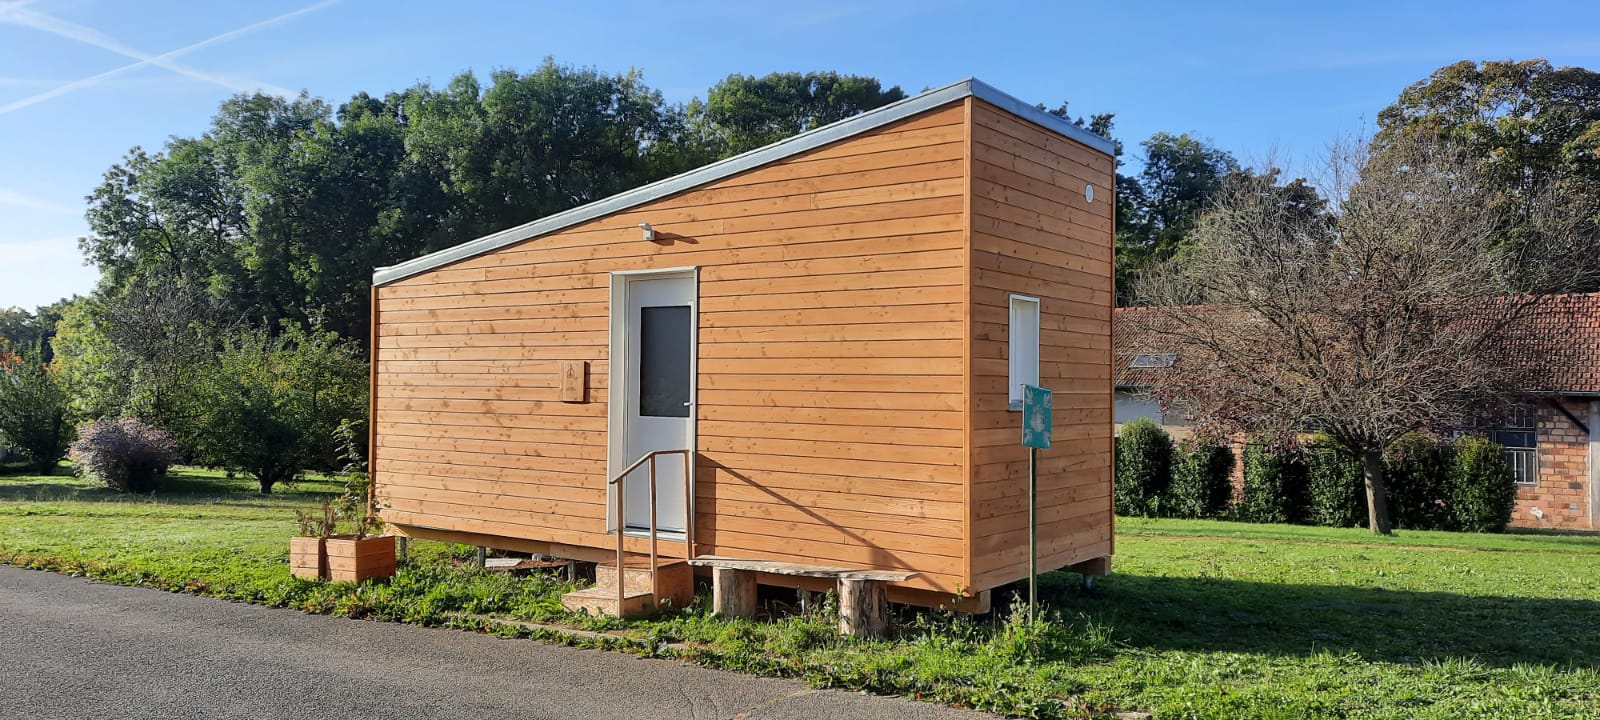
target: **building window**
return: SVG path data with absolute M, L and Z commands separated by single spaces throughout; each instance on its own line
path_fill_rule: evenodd
M 1537 446 L 1537 411 L 1533 406 L 1519 405 L 1510 409 L 1501 425 L 1493 429 L 1489 435 L 1492 441 L 1503 446 L 1517 485 L 1522 486 L 1533 486 L 1537 484 L 1538 469 Z
M 1039 386 L 1040 312 L 1040 301 L 1036 298 L 1018 295 L 1010 295 L 1009 340 L 1009 384 L 1008 405 L 1010 410 L 1021 410 L 1023 399 L 1022 386 L 1027 385 Z
M 1140 369 L 1150 369 L 1171 367 L 1176 363 L 1177 353 L 1155 353 L 1151 354 L 1137 354 L 1128 367 Z

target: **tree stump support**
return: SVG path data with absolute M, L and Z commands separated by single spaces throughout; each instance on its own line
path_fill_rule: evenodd
M 839 631 L 842 635 L 855 637 L 874 638 L 882 636 L 887 628 L 887 583 L 879 580 L 840 578 L 837 583 L 839 599 Z
M 754 614 L 758 573 L 817 578 L 827 578 L 835 581 L 840 603 L 839 631 L 844 635 L 860 637 L 880 637 L 887 628 L 887 591 L 889 582 L 903 582 L 917 576 L 916 571 L 859 569 L 701 555 L 688 561 L 691 566 L 710 567 L 713 573 L 714 607 L 716 614 L 731 617 L 748 617 Z M 807 606 L 812 604 L 809 597 L 801 596 Z
M 720 567 L 713 567 L 713 611 L 716 615 L 732 618 L 749 618 L 754 616 L 757 604 L 757 589 L 756 574 L 752 571 Z

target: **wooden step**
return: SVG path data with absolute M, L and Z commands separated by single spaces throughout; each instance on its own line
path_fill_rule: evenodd
M 657 608 L 652 595 L 648 593 L 630 593 L 625 596 L 619 612 L 617 605 L 617 596 L 614 589 L 609 590 L 597 587 L 592 587 L 563 595 L 562 600 L 563 607 L 572 612 L 580 612 L 596 615 L 608 615 L 626 618 L 640 617 L 653 613 Z
M 683 560 L 661 560 L 658 564 L 658 582 L 652 583 L 648 559 L 629 558 L 626 562 L 622 573 L 625 592 L 629 594 L 652 594 L 659 590 L 659 604 L 665 608 L 682 608 L 692 603 L 694 595 L 694 584 L 693 568 Z M 617 571 L 615 562 L 596 565 L 596 587 L 610 593 L 614 598 L 617 585 Z

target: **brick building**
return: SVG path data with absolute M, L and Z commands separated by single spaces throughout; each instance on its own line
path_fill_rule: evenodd
M 1493 440 L 1507 448 L 1507 456 L 1517 480 L 1518 500 L 1511 524 L 1517 527 L 1600 531 L 1600 293 L 1547 295 L 1528 317 L 1530 345 L 1522 355 L 1538 365 L 1538 379 L 1500 423 L 1487 431 Z M 1178 354 L 1162 347 L 1158 339 L 1130 338 L 1117 322 L 1116 335 L 1115 421 L 1118 425 L 1145 416 L 1162 424 L 1176 437 L 1186 436 L 1189 419 L 1170 408 L 1163 408 L 1144 393 L 1155 375 L 1179 360 Z M 1117 309 L 1118 318 L 1137 309 Z

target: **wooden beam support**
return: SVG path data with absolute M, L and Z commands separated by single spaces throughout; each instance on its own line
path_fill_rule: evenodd
M 882 636 L 887 628 L 887 584 L 882 580 L 850 579 L 841 578 L 837 583 L 839 599 L 839 631 L 843 636 L 874 638 Z
M 1109 575 L 1111 571 L 1111 558 L 1107 556 L 1102 556 L 1066 566 L 1067 570 L 1089 576 L 1102 576 Z
M 749 618 L 754 616 L 757 604 L 757 586 L 755 573 L 750 571 L 730 568 L 715 567 L 712 571 L 713 581 L 713 611 L 716 615 L 733 618 Z

